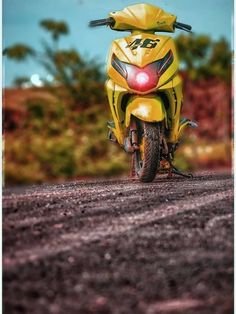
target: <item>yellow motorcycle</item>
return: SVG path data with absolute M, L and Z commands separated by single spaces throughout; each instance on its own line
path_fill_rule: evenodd
M 90 21 L 90 27 L 105 25 L 116 31 L 131 31 L 130 36 L 114 40 L 111 47 L 108 58 L 107 72 L 109 78 L 106 83 L 107 93 L 113 120 L 108 122 L 109 133 L 109 139 L 114 142 L 118 142 L 125 151 L 132 154 L 132 174 L 137 177 L 143 182 L 152 182 L 156 175 L 164 169 L 170 174 L 174 173 L 188 177 L 192 175 L 182 173 L 173 165 L 174 155 L 179 143 L 182 132 L 187 126 L 196 127 L 196 123 L 180 116 L 183 100 L 181 79 L 178 73 L 179 63 L 174 42 L 171 37 L 155 34 L 155 32 L 174 32 L 176 28 L 191 32 L 191 26 L 176 21 L 177 17 L 164 11 L 160 8 L 149 4 L 136 4 L 127 7 L 123 10 L 110 13 L 108 18 Z

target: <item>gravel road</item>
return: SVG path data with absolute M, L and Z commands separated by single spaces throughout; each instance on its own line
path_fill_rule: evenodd
M 107 314 L 167 314 L 214 314 L 233 313 L 233 177 L 228 173 L 203 173 L 197 175 L 192 179 L 177 177 L 167 179 L 165 175 L 157 177 L 153 183 L 145 184 L 130 179 L 85 181 L 80 181 L 62 184 L 50 184 L 5 188 L 3 198 L 3 313 L 8 314 L 20 313 L 35 314 L 88 314 L 92 313 Z

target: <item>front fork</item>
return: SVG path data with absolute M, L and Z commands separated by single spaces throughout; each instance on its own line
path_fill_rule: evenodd
M 139 150 L 138 136 L 137 131 L 137 125 L 134 117 L 132 117 L 130 121 L 129 136 L 124 139 L 124 150 L 128 153 L 133 153 L 137 150 Z

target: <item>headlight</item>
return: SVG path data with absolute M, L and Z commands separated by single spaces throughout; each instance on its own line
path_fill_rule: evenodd
M 129 64 L 121 61 L 113 54 L 111 63 L 113 67 L 120 75 L 126 79 L 128 84 L 131 89 L 143 92 L 147 91 L 151 89 L 155 88 L 158 83 L 160 76 L 163 74 L 173 61 L 174 57 L 172 51 L 170 50 L 165 57 L 152 63 L 151 63 L 144 67 L 140 68 L 134 65 Z

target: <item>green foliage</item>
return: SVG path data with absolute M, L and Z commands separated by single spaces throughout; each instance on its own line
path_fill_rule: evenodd
M 14 81 L 14 85 L 17 87 L 21 87 L 25 84 L 28 84 L 30 82 L 30 78 L 26 76 L 21 76 L 23 77 L 17 77 Z
M 7 56 L 9 59 L 13 59 L 17 61 L 24 61 L 30 56 L 35 56 L 35 52 L 34 49 L 26 45 L 22 44 L 16 44 L 4 49 L 3 51 L 3 55 Z
M 63 180 L 80 177 L 97 176 L 112 176 L 127 173 L 129 166 L 129 158 L 118 146 L 111 143 L 106 139 L 107 135 L 106 121 L 110 119 L 107 106 L 102 107 L 98 105 L 89 106 L 82 111 L 72 111 L 70 107 L 66 104 L 58 101 L 46 100 L 42 98 L 29 98 L 24 105 L 27 111 L 27 115 L 22 130 L 17 129 L 13 132 L 5 134 L 5 150 L 4 154 L 5 166 L 5 181 L 8 183 L 23 183 L 42 182 L 63 179 Z
M 25 121 L 24 127 L 36 133 L 45 133 L 45 136 L 54 136 L 60 134 L 62 129 L 65 129 L 69 127 L 69 124 L 67 120 L 66 110 L 69 111 L 63 103 L 55 101 L 50 101 L 40 98 L 31 98 L 26 101 L 25 105 L 27 109 L 27 118 Z
M 52 34 L 53 41 L 54 40 L 58 40 L 60 36 L 61 35 L 65 35 L 69 33 L 69 29 L 67 24 L 63 21 L 58 22 L 51 19 L 45 19 L 40 22 L 40 26 Z
M 204 35 L 180 35 L 175 40 L 180 60 L 186 72 L 187 72 L 191 79 L 198 80 L 203 78 L 206 79 L 213 77 L 218 78 L 230 84 L 231 78 L 232 54 L 228 42 L 223 38 L 215 42 L 211 40 L 208 36 Z
M 232 69 L 232 53 L 229 46 L 228 42 L 223 38 L 213 44 L 213 46 L 209 64 L 211 71 L 211 76 L 219 77 L 224 80 L 224 81 L 229 82 L 231 81 Z
M 77 51 L 73 49 L 69 50 L 62 50 L 55 52 L 54 59 L 54 61 L 57 67 L 60 68 L 69 67 L 67 68 L 74 67 L 79 67 L 77 68 L 84 66 L 84 63 L 81 58 Z

